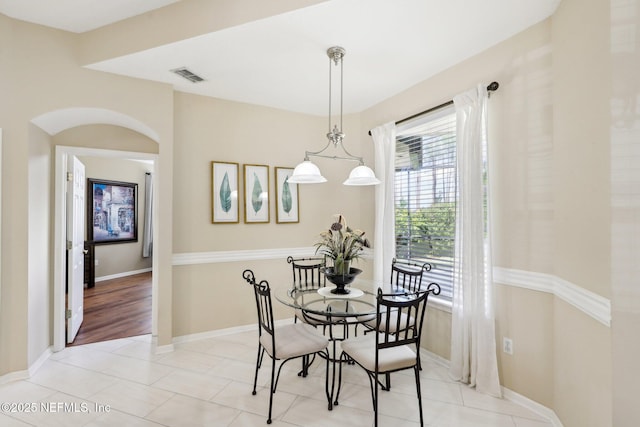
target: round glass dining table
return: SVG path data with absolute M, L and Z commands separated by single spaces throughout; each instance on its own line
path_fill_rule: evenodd
M 333 285 L 320 288 L 314 288 L 296 287 L 278 290 L 275 294 L 276 299 L 281 303 L 302 311 L 311 323 L 324 323 L 328 325 L 345 324 L 356 324 L 371 320 L 376 315 L 376 296 L 373 290 L 373 281 L 364 279 L 357 279 L 350 285 L 346 286 L 347 294 L 337 294 L 332 292 L 337 288 Z
M 320 288 L 293 287 L 286 289 L 279 289 L 274 294 L 278 301 L 295 309 L 300 310 L 306 322 L 317 327 L 322 327 L 325 334 L 332 344 L 330 358 L 332 365 L 331 372 L 327 372 L 327 379 L 331 384 L 331 390 L 329 398 L 329 409 L 332 410 L 335 384 L 336 365 L 341 361 L 338 353 L 337 343 L 350 337 L 349 335 L 358 333 L 358 325 L 373 321 L 376 317 L 377 304 L 376 299 L 376 294 L 379 284 L 371 280 L 357 278 L 352 284 L 346 286 L 348 294 L 337 294 L 332 292 L 336 287 L 332 285 Z M 391 285 L 381 286 L 384 293 L 404 293 L 404 290 L 392 289 Z

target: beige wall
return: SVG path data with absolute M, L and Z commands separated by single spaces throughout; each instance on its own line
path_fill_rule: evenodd
M 158 342 L 162 344 L 171 341 L 171 280 L 172 236 L 171 221 L 173 134 L 173 91 L 168 86 L 91 71 L 79 67 L 74 59 L 78 36 L 16 21 L 0 15 L 0 27 L 3 34 L 0 61 L 4 81 L 9 82 L 0 101 L 0 122 L 3 128 L 2 231 L 2 295 L 0 311 L 0 374 L 25 370 L 39 351 L 51 345 L 50 331 L 53 320 L 51 315 L 42 320 L 38 311 L 52 288 L 51 263 L 54 258 L 53 249 L 48 245 L 46 261 L 31 259 L 31 245 L 43 242 L 32 243 L 30 232 L 31 224 L 42 224 L 42 218 L 47 216 L 45 212 L 35 213 L 30 211 L 31 195 L 30 176 L 43 181 L 42 175 L 30 170 L 30 158 L 40 156 L 42 152 L 41 137 L 32 131 L 31 120 L 45 113 L 66 108 L 89 107 L 102 108 L 124 114 L 145 124 L 159 134 L 158 181 L 162 192 L 157 201 L 158 225 L 166 224 L 161 241 L 155 246 L 158 275 L 158 305 L 159 311 Z M 46 277 L 47 281 L 36 284 L 36 288 L 27 285 L 32 277 Z M 53 216 L 48 216 L 50 229 L 53 229 Z M 38 147 L 35 152 L 30 153 L 30 148 Z M 54 182 L 51 175 L 49 185 Z
M 324 159 L 314 160 L 329 181 L 325 184 L 299 186 L 300 223 L 276 224 L 273 197 L 270 202 L 270 222 L 266 224 L 244 224 L 244 204 L 240 202 L 240 222 L 236 224 L 211 224 L 211 161 L 235 162 L 239 164 L 239 187 L 243 190 L 242 170 L 244 164 L 269 165 L 270 195 L 274 192 L 274 167 L 294 167 L 303 160 L 305 150 L 320 150 L 326 143 L 326 118 L 297 114 L 279 110 L 181 93 L 175 93 L 175 124 L 176 128 L 175 173 L 176 194 L 174 198 L 175 232 L 174 249 L 176 253 L 207 251 L 312 246 L 321 230 L 318 224 L 329 224 L 334 213 L 343 213 L 349 222 L 372 233 L 373 212 L 361 206 L 370 206 L 363 198 L 372 196 L 374 189 L 343 186 L 342 181 L 346 179 L 354 163 Z M 346 116 L 344 126 L 346 135 L 345 144 L 356 153 L 361 151 L 357 138 L 351 137 L 360 126 L 357 117 Z
M 497 285 L 496 290 L 496 336 L 499 373 L 502 385 L 550 408 L 554 408 L 554 343 L 553 339 L 554 321 L 554 297 L 549 293 L 502 285 Z M 513 356 L 502 352 L 502 337 L 510 337 L 513 341 Z
M 638 2 L 563 0 L 553 17 L 368 110 L 345 118 L 346 146 L 372 164 L 372 145 L 367 130 L 389 121 L 395 121 L 438 104 L 480 82 L 498 81 L 501 86 L 489 101 L 494 218 L 495 263 L 502 268 L 556 277 L 602 297 L 612 298 L 612 330 L 552 294 L 502 284 L 496 287 L 497 342 L 507 335 L 514 340 L 514 355 L 499 354 L 501 381 L 507 387 L 555 410 L 566 427 L 630 426 L 639 419 L 637 402 L 628 398 L 639 394 L 636 361 L 640 356 L 638 340 L 638 222 L 637 178 L 638 92 Z M 271 166 L 296 166 L 305 151 L 323 148 L 326 119 L 174 92 L 169 86 L 82 69 L 76 60 L 120 51 L 111 32 L 136 24 L 144 31 L 143 17 L 114 28 L 98 30 L 83 37 L 21 23 L 0 15 L 0 74 L 0 125 L 3 129 L 2 230 L 2 298 L 0 302 L 0 375 L 25 369 L 50 343 L 51 317 L 43 314 L 51 291 L 50 264 L 34 261 L 42 256 L 52 260 L 49 239 L 37 233 L 53 226 L 46 222 L 47 203 L 33 196 L 34 188 L 45 185 L 46 177 L 36 168 L 47 155 L 47 137 L 28 123 L 38 115 L 68 107 L 101 107 L 141 120 L 161 136 L 156 150 L 133 138 L 126 143 L 112 138 L 106 129 L 77 129 L 99 137 L 101 147 L 158 153 L 158 222 L 155 267 L 158 273 L 158 343 L 169 344 L 174 337 L 255 322 L 252 305 L 231 305 L 227 302 L 252 298 L 240 276 L 244 268 L 253 268 L 259 278 L 268 278 L 276 288 L 288 280 L 288 266 L 281 259 L 172 265 L 172 254 L 312 246 L 320 225 L 337 212 L 345 214 L 350 223 L 373 233 L 373 188 L 347 188 L 340 184 L 350 169 L 342 163 L 321 159 L 317 162 L 330 182 L 324 185 L 300 187 L 300 224 L 276 224 L 272 207 L 269 224 L 244 224 L 241 210 L 239 224 L 211 224 L 211 160 L 227 161 Z M 426 348 L 446 358 L 450 339 L 450 315 L 430 309 Z M 279 307 L 279 319 L 290 315 Z M 233 19 L 253 19 L 245 14 Z M 215 22 L 222 27 L 232 22 Z
M 582 2 L 571 0 L 562 2 L 552 19 L 553 55 L 553 137 L 555 212 L 555 234 L 554 267 L 556 275 L 605 297 L 609 298 L 611 293 L 610 278 L 611 265 L 610 222 L 610 122 L 609 117 L 611 86 L 610 81 L 611 69 L 609 37 L 609 3 L 601 1 L 589 1 L 590 7 L 584 7 Z M 588 258 L 597 262 L 585 263 Z
M 78 126 L 61 132 L 53 136 L 52 140 L 55 145 L 59 145 L 71 147 L 83 147 L 95 149 L 115 150 L 124 152 L 129 151 L 139 153 L 144 153 L 157 154 L 159 151 L 159 143 L 135 131 L 120 126 L 99 124 Z
M 297 114 L 279 110 L 182 93 L 175 93 L 175 123 L 176 129 L 174 219 L 174 250 L 178 255 L 205 252 L 291 248 L 312 248 L 322 230 L 330 225 L 333 214 L 343 213 L 349 224 L 373 233 L 373 211 L 369 208 L 374 189 L 342 186 L 354 163 L 319 158 L 316 162 L 328 180 L 326 184 L 299 186 L 299 223 L 276 224 L 274 198 L 274 167 L 294 167 L 303 160 L 305 150 L 320 150 L 326 143 L 326 118 Z M 175 266 L 173 273 L 174 290 L 173 325 L 175 337 L 255 322 L 251 296 L 241 277 L 244 268 L 253 268 L 257 278 L 268 280 L 274 288 L 290 284 L 290 267 L 283 256 L 277 259 L 262 261 L 240 261 Z M 270 191 L 270 223 L 244 224 L 244 204 L 240 203 L 239 224 L 213 224 L 211 216 L 211 161 L 235 162 L 239 164 L 241 195 L 244 184 L 242 174 L 244 164 L 269 165 Z M 358 117 L 344 117 L 345 145 L 354 153 L 362 152 L 358 139 L 352 137 L 360 126 Z M 277 307 L 279 319 L 290 315 L 283 307 Z M 229 304 L 229 301 L 246 301 L 249 309 L 243 304 Z
M 149 161 L 145 162 L 128 160 L 124 154 L 120 158 L 80 156 L 80 160 L 85 164 L 87 178 L 93 178 L 138 183 L 138 242 L 102 245 L 96 245 L 96 259 L 98 263 L 95 268 L 96 278 L 147 269 L 152 267 L 151 258 L 142 258 L 142 234 L 144 229 L 146 208 L 145 203 L 145 172 L 153 172 L 155 166 Z M 84 125 L 63 131 L 53 137 L 53 143 L 57 146 L 115 150 L 123 152 L 129 151 L 139 153 L 157 154 L 159 147 L 158 143 L 139 133 L 122 127 L 110 125 Z
M 613 406 L 613 425 L 617 427 L 631 427 L 637 425 L 640 419 L 640 406 L 637 398 L 640 394 L 640 371 L 637 367 L 637 362 L 640 358 L 640 340 L 637 335 L 640 330 L 640 288 L 637 283 L 640 276 L 640 202 L 640 164 L 639 160 L 640 136 L 640 111 L 636 105 L 640 95 L 640 46 L 638 35 L 640 31 L 640 1 L 611 0 L 611 30 L 610 39 L 611 45 L 612 89 L 610 106 L 611 112 L 610 178 L 611 182 L 611 242 L 612 322 Z
M 554 338 L 553 342 L 554 374 L 554 402 L 553 407 L 565 427 L 580 426 L 588 426 L 592 427 L 609 426 L 618 427 L 625 424 L 613 424 L 612 418 L 611 333 L 610 328 L 586 317 L 585 315 L 563 301 L 556 299 L 554 303 Z M 636 425 L 638 420 L 628 419 L 629 425 Z
M 451 354 L 451 327 L 452 317 L 449 310 L 428 305 L 427 311 L 425 315 L 424 328 L 422 337 L 421 346 L 426 348 L 431 352 L 444 359 L 449 361 Z
M 133 183 L 137 184 L 137 228 L 138 238 L 137 242 L 131 242 L 115 244 L 95 245 L 95 276 L 97 280 L 103 277 L 142 270 L 151 268 L 151 258 L 142 258 L 143 241 L 142 237 L 145 224 L 145 172 L 153 172 L 153 165 L 137 161 L 81 156 L 80 160 L 85 166 L 85 171 L 87 178 L 110 180 Z
M 438 104 L 480 82 L 499 81 L 500 89 L 491 95 L 489 106 L 490 155 L 492 163 L 492 210 L 494 222 L 494 262 L 501 267 L 550 274 L 554 271 L 553 159 L 552 60 L 551 21 L 547 20 L 365 112 L 362 119 L 364 131 L 378 124 L 399 119 Z M 515 352 L 512 356 L 498 352 L 501 381 L 503 385 L 546 406 L 554 407 L 553 322 L 553 298 L 550 294 L 499 285 L 496 289 L 496 340 L 501 349 L 502 337 L 507 336 L 513 340 Z M 427 344 L 427 349 L 448 358 L 450 343 L 450 315 L 440 312 L 436 318 L 446 331 L 427 331 L 434 336 Z
M 555 235 L 554 275 L 607 298 L 611 297 L 610 162 L 610 121 L 609 116 L 611 69 L 609 35 L 609 2 L 590 1 L 586 8 L 584 2 L 571 0 L 562 2 L 552 19 L 553 57 L 553 131 Z M 566 426 L 612 426 L 611 330 L 584 316 L 562 302 L 556 301 L 554 309 L 554 408 Z M 594 411 L 585 411 L 585 408 L 598 408 Z
M 500 89 L 491 95 L 489 103 L 489 127 L 493 190 L 492 201 L 494 225 L 494 262 L 504 270 L 522 272 L 534 278 L 552 277 L 606 298 L 610 296 L 610 260 L 609 119 L 607 111 L 609 105 L 608 2 L 591 2 L 588 8 L 578 1 L 564 0 L 553 17 L 362 113 L 362 133 L 379 124 L 398 120 L 442 102 L 480 82 L 499 81 Z M 565 426 L 612 426 L 611 332 L 608 327 L 554 295 L 548 287 L 544 292 L 516 287 L 516 283 L 507 283 L 496 287 L 496 333 L 501 381 L 504 386 L 555 410 Z M 447 334 L 440 334 L 441 342 L 435 337 L 425 346 L 441 356 L 449 345 Z M 514 355 L 507 355 L 500 350 L 503 336 L 513 339 Z M 446 328 L 451 327 L 439 316 L 434 316 Z M 539 289 L 545 290 L 545 283 L 540 283 Z
M 252 289 L 242 278 L 242 273 L 246 268 L 254 271 L 257 280 L 267 280 L 275 293 L 287 288 L 291 280 L 289 266 L 284 259 L 277 262 L 272 260 L 256 261 L 244 261 L 228 263 L 175 266 L 173 279 L 174 283 L 173 326 L 175 336 L 184 336 L 214 330 L 241 326 L 256 325 L 256 309 Z M 294 316 L 292 312 L 274 299 L 274 317 L 281 319 Z
M 52 335 L 52 324 L 51 326 L 53 288 L 52 283 L 52 272 L 53 264 L 50 256 L 53 246 L 53 228 L 50 220 L 53 210 L 53 186 L 50 179 L 52 169 L 50 136 L 35 126 L 31 125 L 29 129 L 29 139 L 28 143 L 29 151 L 28 213 L 29 223 L 28 246 L 29 267 L 28 278 L 28 308 L 27 312 L 29 329 L 28 344 L 28 361 L 30 365 L 48 348 Z

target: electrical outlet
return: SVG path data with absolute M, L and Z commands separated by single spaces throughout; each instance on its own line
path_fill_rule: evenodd
M 97 259 L 95 259 L 94 264 L 96 266 L 100 265 L 99 264 L 99 260 Z
M 513 343 L 511 338 L 503 337 L 503 352 L 512 355 L 513 353 Z

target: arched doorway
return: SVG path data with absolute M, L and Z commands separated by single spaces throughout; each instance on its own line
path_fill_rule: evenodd
M 54 187 L 54 234 L 53 269 L 54 281 L 53 304 L 53 351 L 59 351 L 65 347 L 65 315 L 66 310 L 65 297 L 66 275 L 66 217 L 65 184 L 67 172 L 67 163 L 66 159 L 70 156 L 85 156 L 119 158 L 150 161 L 156 164 L 158 160 L 158 154 L 98 148 L 55 146 Z M 138 132 L 158 143 L 158 137 L 156 133 L 142 123 L 128 116 L 108 110 L 91 108 L 73 108 L 51 112 L 35 118 L 31 121 L 52 136 L 69 129 L 79 126 L 104 124 L 123 127 Z M 158 275 L 153 273 L 152 294 L 152 333 L 157 335 L 157 282 Z M 153 253 L 152 270 L 155 273 L 158 264 L 157 253 Z M 159 191 L 159 181 L 154 173 L 154 183 L 155 191 Z M 160 239 L 158 233 L 154 230 L 154 239 Z M 154 229 L 158 221 L 154 221 Z

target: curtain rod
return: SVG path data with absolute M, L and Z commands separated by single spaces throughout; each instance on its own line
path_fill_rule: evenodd
M 453 104 L 453 100 L 449 100 L 449 101 L 428 109 L 407 117 L 395 122 L 396 126 L 397 125 L 415 118 L 419 116 L 436 110 Z M 487 91 L 491 92 L 496 91 L 499 87 L 499 83 L 494 81 L 487 86 Z M 371 131 L 369 131 L 368 134 L 371 135 Z

